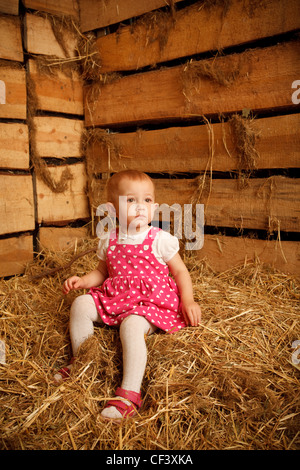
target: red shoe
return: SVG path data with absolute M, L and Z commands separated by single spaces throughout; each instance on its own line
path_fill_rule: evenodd
M 113 421 L 119 421 L 123 418 L 130 417 L 134 416 L 142 405 L 141 393 L 138 393 L 133 391 L 129 391 L 118 387 L 115 393 L 116 397 L 120 397 L 125 399 L 131 402 L 131 405 L 121 400 L 117 399 L 113 399 L 108 401 L 105 407 L 113 406 L 121 413 L 122 417 L 121 419 L 114 418 L 102 417 L 103 419 Z
M 54 380 L 56 383 L 60 383 L 66 380 L 70 377 L 71 369 L 69 366 L 68 366 L 61 368 L 54 376 Z M 74 356 L 71 360 L 69 365 L 72 365 L 75 359 Z

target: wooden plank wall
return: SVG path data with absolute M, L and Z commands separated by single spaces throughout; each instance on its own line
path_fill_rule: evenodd
M 62 20 L 65 15 L 78 23 L 78 4 L 76 0 L 61 1 L 27 0 L 0 0 L 0 89 L 1 93 L 0 116 L 0 220 L 0 277 L 23 273 L 27 263 L 33 259 L 34 252 L 46 248 L 64 249 L 86 233 L 85 225 L 90 215 L 86 190 L 86 173 L 80 143 L 83 127 L 83 84 L 79 74 L 70 68 L 56 67 L 51 64 L 59 61 L 70 60 L 77 55 L 76 48 L 77 38 Z M 68 170 L 68 178 L 62 192 L 54 192 L 46 181 L 55 184 L 59 181 L 64 170 Z M 58 26 L 60 34 L 53 34 L 53 18 Z M 47 165 L 38 165 L 42 161 Z
M 163 2 L 79 0 L 81 29 L 95 33 L 97 50 L 101 61 L 99 80 L 86 83 L 84 89 L 85 125 L 90 137 L 86 153 L 89 174 L 93 176 L 90 185 L 90 198 L 94 207 L 105 200 L 105 180 L 109 174 L 124 168 L 137 168 L 153 175 L 157 185 L 158 203 L 189 203 L 195 195 L 205 206 L 205 228 L 204 247 L 196 254 L 218 271 L 258 259 L 286 272 L 299 274 L 300 258 L 299 241 L 299 188 L 300 120 L 299 111 L 300 45 L 299 41 L 300 5 L 299 0 L 230 0 L 225 2 L 191 1 L 170 2 L 170 7 L 161 8 Z
M 299 31 L 300 5 L 298 0 L 229 0 L 225 2 L 197 0 L 65 0 L 0 0 L 0 7 L 0 219 L 0 277 L 23 273 L 26 263 L 42 248 L 68 248 L 73 242 L 87 233 L 86 224 L 90 219 L 90 207 L 105 201 L 105 182 L 109 174 L 124 168 L 138 168 L 149 173 L 156 180 L 158 203 L 190 203 L 193 197 L 205 205 L 205 230 L 204 247 L 197 254 L 218 271 L 257 258 L 287 272 L 299 274 L 299 122 Z M 90 77 L 84 82 L 74 65 L 78 60 L 77 40 L 81 37 L 95 38 L 92 53 L 99 59 Z M 243 131 L 256 162 L 252 166 L 244 146 Z M 80 143 L 83 135 L 91 136 L 84 156 Z M 249 173 L 244 181 L 243 172 Z

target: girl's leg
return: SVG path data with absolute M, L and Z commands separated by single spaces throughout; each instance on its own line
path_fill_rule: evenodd
M 153 333 L 156 329 L 156 327 L 147 321 L 146 318 L 136 315 L 130 315 L 121 323 L 120 330 L 120 335 L 123 351 L 123 378 L 121 388 L 139 393 L 145 370 L 147 359 L 147 350 L 145 340 L 145 335 Z M 111 406 L 106 408 L 102 411 L 101 415 L 107 418 L 117 419 L 122 417 L 121 414 L 115 407 Z
M 85 294 L 76 298 L 72 304 L 70 314 L 70 333 L 73 356 L 75 357 L 81 344 L 89 337 L 93 335 L 94 331 L 94 322 L 101 322 L 101 318 L 98 313 L 95 303 L 91 295 Z
M 97 312 L 94 300 L 91 295 L 85 294 L 76 298 L 72 304 L 70 312 L 70 320 L 69 325 L 73 357 L 75 357 L 81 344 L 89 337 L 93 335 L 94 331 L 94 322 L 101 322 L 101 319 Z M 54 380 L 59 383 L 67 376 L 68 376 L 72 367 L 72 364 L 70 364 L 54 375 Z

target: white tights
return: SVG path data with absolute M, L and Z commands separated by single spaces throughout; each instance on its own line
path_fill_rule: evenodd
M 145 370 L 147 359 L 147 350 L 145 340 L 145 334 L 149 335 L 155 331 L 156 327 L 149 322 L 143 317 L 134 314 L 127 317 L 120 325 L 120 336 L 123 352 L 123 377 L 121 387 L 127 390 L 133 391 L 139 393 Z M 92 295 L 86 294 L 80 296 L 75 299 L 71 307 L 70 318 L 70 333 L 73 355 L 76 356 L 80 345 L 89 337 L 94 334 L 94 322 L 101 323 L 101 319 L 98 314 Z M 117 418 L 122 417 L 115 407 L 108 407 L 103 410 L 102 415 L 106 417 Z

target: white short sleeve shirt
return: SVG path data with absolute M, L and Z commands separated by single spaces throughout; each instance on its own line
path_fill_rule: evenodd
M 179 250 L 179 243 L 178 238 L 165 231 L 160 230 L 157 235 L 153 241 L 152 249 L 154 254 L 159 262 L 163 264 L 167 264 Z M 143 243 L 144 240 L 152 227 L 150 227 L 143 232 L 132 235 L 127 235 L 127 233 L 122 233 L 120 229 L 118 243 L 123 244 L 129 244 L 134 245 Z M 105 261 L 106 259 L 106 254 L 109 243 L 109 239 L 110 233 L 108 232 L 103 233 L 99 242 L 97 250 L 97 254 L 98 258 Z

